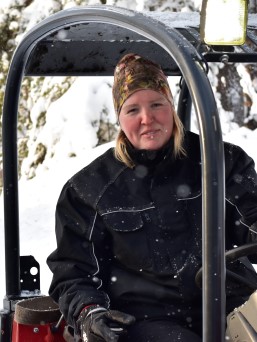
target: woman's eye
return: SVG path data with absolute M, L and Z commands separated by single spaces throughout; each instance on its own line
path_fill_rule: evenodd
M 127 113 L 128 114 L 135 114 L 137 112 L 137 108 L 132 108 L 128 110 Z
M 162 103 L 155 103 L 151 106 L 155 107 L 159 107 L 162 106 Z

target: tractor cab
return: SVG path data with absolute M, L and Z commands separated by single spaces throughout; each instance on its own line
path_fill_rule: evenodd
M 203 299 L 203 342 L 224 341 L 226 323 L 225 310 L 225 258 L 224 167 L 223 142 L 219 114 L 208 76 L 209 63 L 257 63 L 257 15 L 248 15 L 248 21 L 242 17 L 247 14 L 246 1 L 239 0 L 236 9 L 237 18 L 236 22 L 239 26 L 238 34 L 229 41 L 223 38 L 221 29 L 219 37 L 208 36 L 211 31 L 209 23 L 214 6 L 220 17 L 228 15 L 227 8 L 217 10 L 212 0 L 203 2 L 201 15 L 197 13 L 173 13 L 139 12 L 117 7 L 100 5 L 73 8 L 56 13 L 39 23 L 26 34 L 14 52 L 7 79 L 3 111 L 3 158 L 5 238 L 5 271 L 6 294 L 3 300 L 3 308 L 0 312 L 1 332 L 0 341 L 26 341 L 20 339 L 16 328 L 14 337 L 13 326 L 13 316 L 18 306 L 21 314 L 37 305 L 44 296 L 40 293 L 40 266 L 33 256 L 21 256 L 19 245 L 18 164 L 17 139 L 17 122 L 21 84 L 24 76 L 112 76 L 115 66 L 122 55 L 131 52 L 138 53 L 160 64 L 167 76 L 181 76 L 181 87 L 177 110 L 186 129 L 190 129 L 191 110 L 193 106 L 198 121 L 201 146 L 202 166 L 203 214 L 203 268 L 198 275 L 198 281 L 202 287 Z M 60 325 L 57 307 L 53 306 L 51 315 L 55 327 L 46 333 L 54 336 Z M 235 250 L 231 259 L 257 251 L 257 245 L 252 244 L 243 249 Z M 249 330 L 256 338 L 257 330 L 249 323 Z M 36 275 L 31 273 L 32 268 L 37 269 Z M 24 323 L 33 327 L 34 321 Z M 32 307 L 26 308 L 26 299 Z M 33 341 L 38 341 L 36 332 Z M 44 305 L 41 311 L 47 310 Z

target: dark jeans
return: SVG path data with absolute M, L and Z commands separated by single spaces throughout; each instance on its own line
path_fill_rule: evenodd
M 126 335 L 120 336 L 119 342 L 201 342 L 202 338 L 190 329 L 182 326 L 174 320 L 168 319 L 150 319 L 137 322 L 135 324 L 128 328 L 128 331 Z

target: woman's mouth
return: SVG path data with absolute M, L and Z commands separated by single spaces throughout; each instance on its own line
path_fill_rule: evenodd
M 160 131 L 158 130 L 153 130 L 149 131 L 146 131 L 142 133 L 142 135 L 150 137 L 155 135 Z

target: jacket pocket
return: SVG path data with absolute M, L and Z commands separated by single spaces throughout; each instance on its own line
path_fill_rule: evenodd
M 123 211 L 114 211 L 103 215 L 102 217 L 106 227 L 112 237 L 112 248 L 115 259 L 126 267 L 139 271 L 143 269 L 149 269 L 152 263 L 150 257 L 146 228 L 140 211 L 131 211 L 127 210 Z
M 143 227 L 143 221 L 140 212 L 130 211 L 118 211 L 116 212 L 112 212 L 104 215 L 103 218 L 105 223 L 108 228 L 113 230 L 115 231 L 126 232 L 130 232 L 135 231 Z

